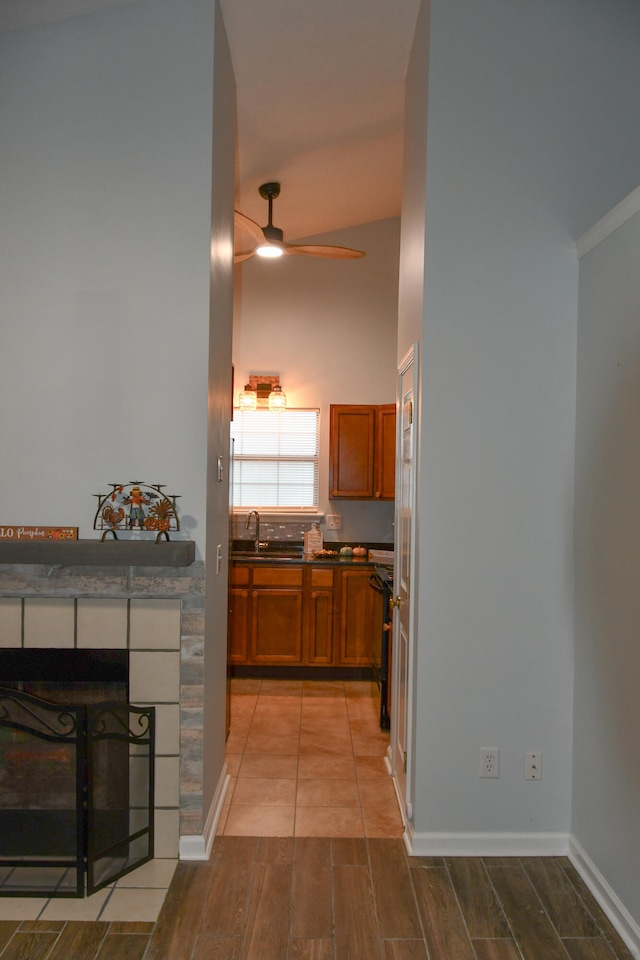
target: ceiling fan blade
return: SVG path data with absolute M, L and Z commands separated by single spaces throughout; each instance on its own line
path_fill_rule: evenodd
M 365 252 L 350 248 L 338 246 L 324 245 L 290 244 L 284 243 L 284 253 L 290 255 L 307 255 L 321 257 L 341 259 L 350 259 L 365 257 Z
M 264 242 L 264 235 L 262 227 L 260 225 L 250 218 L 236 210 L 234 212 L 234 220 L 236 228 L 247 231 L 257 242 Z
M 234 254 L 234 263 L 239 263 L 251 258 L 255 255 L 255 250 L 250 250 L 246 251 L 240 251 Z

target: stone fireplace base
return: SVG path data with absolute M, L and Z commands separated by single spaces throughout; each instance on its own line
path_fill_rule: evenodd
M 202 780 L 204 677 L 204 562 L 196 562 L 184 567 L 163 566 L 4 564 L 0 565 L 0 647 L 125 649 L 129 651 L 130 675 L 129 697 L 132 704 L 156 706 L 156 735 L 155 854 L 157 858 L 178 857 L 180 836 L 203 834 Z

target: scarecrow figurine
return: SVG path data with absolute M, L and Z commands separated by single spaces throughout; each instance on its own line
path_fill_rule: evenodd
M 151 501 L 144 495 L 138 485 L 134 485 L 131 489 L 129 496 L 122 501 L 125 504 L 130 504 L 128 523 L 128 527 L 132 530 L 137 523 L 139 529 L 144 529 L 144 522 L 145 518 L 144 505 L 149 505 Z

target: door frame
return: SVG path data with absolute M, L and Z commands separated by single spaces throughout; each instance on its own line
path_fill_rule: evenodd
M 413 402 L 412 419 L 413 430 L 412 471 L 410 495 L 411 511 L 410 528 L 411 554 L 409 563 L 410 579 L 407 642 L 406 714 L 404 721 L 406 726 L 406 771 L 404 775 L 404 796 L 399 785 L 394 746 L 394 732 L 399 722 L 399 658 L 394 656 L 392 662 L 392 701 L 390 745 L 387 761 L 397 794 L 405 827 L 405 842 L 410 849 L 410 840 L 413 834 L 415 771 L 415 695 L 417 620 L 417 504 L 419 449 L 419 395 L 418 343 L 414 342 L 397 366 L 397 397 L 398 424 L 401 424 L 403 379 L 411 369 Z M 396 532 L 400 530 L 399 492 L 402 480 L 402 428 L 396 430 L 396 495 L 394 520 Z M 400 612 L 397 606 L 393 608 L 393 637 L 398 639 L 400 634 L 399 626 Z M 394 569 L 394 584 L 400 584 L 400 555 L 396 549 Z

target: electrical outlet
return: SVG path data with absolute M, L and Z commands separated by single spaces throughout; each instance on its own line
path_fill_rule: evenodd
M 499 778 L 499 748 L 480 748 L 480 778 Z
M 327 514 L 326 519 L 326 523 L 327 529 L 338 530 L 342 529 L 342 515 L 334 514 Z
M 525 780 L 538 780 L 542 778 L 542 753 L 539 751 L 525 753 Z

